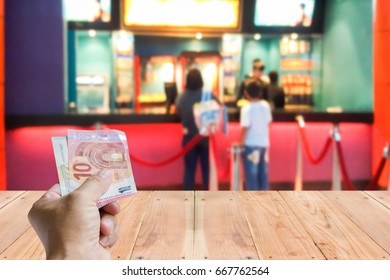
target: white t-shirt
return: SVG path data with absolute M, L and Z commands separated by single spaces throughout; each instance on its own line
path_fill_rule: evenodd
M 272 120 L 271 108 L 268 102 L 264 100 L 260 100 L 262 101 L 251 102 L 241 108 L 240 125 L 248 128 L 248 130 L 245 141 L 245 146 L 268 147 L 269 145 L 269 124 Z

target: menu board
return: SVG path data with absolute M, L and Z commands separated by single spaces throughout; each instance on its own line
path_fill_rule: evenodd
M 237 30 L 240 25 L 240 0 L 123 0 L 123 6 L 122 21 L 124 26 L 127 27 L 146 29 L 172 28 L 175 29 L 187 29 L 195 28 L 219 30 Z
M 313 52 L 311 39 L 291 40 L 285 38 L 280 41 L 280 52 L 281 56 L 280 61 L 280 67 L 281 73 L 280 78 L 281 86 L 283 87 L 286 94 L 286 105 L 313 106 L 313 91 L 318 89 L 318 79 L 316 76 L 317 70 L 320 66 Z

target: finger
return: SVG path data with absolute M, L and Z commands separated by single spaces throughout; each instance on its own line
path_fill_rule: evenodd
M 112 215 L 116 215 L 120 212 L 121 208 L 119 204 L 116 202 L 111 202 L 100 209 L 100 210 Z
M 102 169 L 104 170 L 100 170 L 97 174 L 92 176 L 85 181 L 77 190 L 78 191 L 82 192 L 90 197 L 93 201 L 97 201 L 108 189 L 113 179 L 113 174 L 111 170 L 107 169 Z
M 59 184 L 58 183 L 54 185 L 41 197 L 44 198 L 53 199 L 57 199 L 61 198 L 61 189 Z
M 103 235 L 111 235 L 114 231 L 115 227 L 118 225 L 116 217 L 114 216 L 103 212 L 103 213 L 100 219 L 100 231 L 102 234 Z
M 105 248 L 109 248 L 113 246 L 117 241 L 119 238 L 120 233 L 120 229 L 118 225 L 114 230 L 112 234 L 107 236 L 108 235 L 101 235 L 100 238 L 100 244 Z
M 48 201 L 54 201 L 60 199 L 61 197 L 60 193 L 61 193 L 60 187 L 58 183 L 54 185 L 42 196 L 42 197 L 33 204 L 28 214 L 28 218 L 30 222 L 33 226 L 35 228 L 37 224 L 41 222 L 44 217 L 47 210 Z

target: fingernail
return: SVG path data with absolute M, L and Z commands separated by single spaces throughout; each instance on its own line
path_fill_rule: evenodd
M 100 243 L 104 246 L 105 245 L 107 245 L 109 239 L 108 236 L 105 236 L 100 239 Z
M 100 177 L 105 181 L 110 182 L 113 180 L 113 174 L 112 170 L 108 169 L 103 169 L 101 170 L 96 174 Z

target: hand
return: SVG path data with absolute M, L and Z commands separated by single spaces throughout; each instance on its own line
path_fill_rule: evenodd
M 113 179 L 113 175 L 111 171 L 107 170 L 102 170 L 84 182 L 78 189 L 66 196 L 61 197 L 59 184 L 57 184 L 47 191 L 33 206 L 28 215 L 30 222 L 37 233 L 46 251 L 46 255 L 47 259 L 111 259 L 110 249 L 115 243 L 119 236 L 119 227 L 115 216 L 120 212 L 120 206 L 115 202 L 108 204 L 100 209 L 97 208 L 96 203 L 97 199 L 106 192 Z
M 264 159 L 267 164 L 269 164 L 269 148 L 267 148 L 265 152 Z

